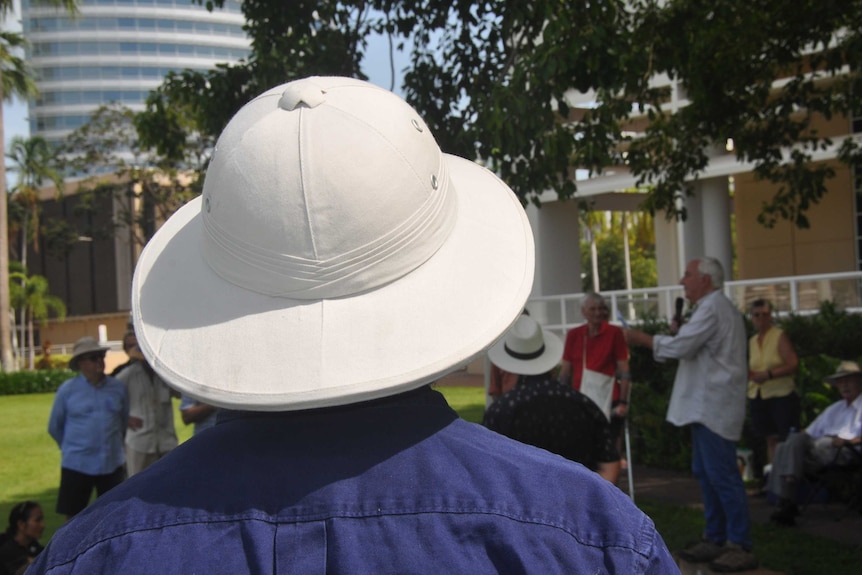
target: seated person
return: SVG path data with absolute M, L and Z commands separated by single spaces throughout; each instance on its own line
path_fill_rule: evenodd
M 43 548 L 39 541 L 45 529 L 44 515 L 41 507 L 36 501 L 25 501 L 14 506 L 10 513 L 8 527 L 0 538 L 0 574 L 7 575 L 22 575 Z
M 489 429 L 522 442 L 542 448 L 582 464 L 614 484 L 617 480 L 620 469 L 620 458 L 606 418 L 599 408 L 587 397 L 570 387 L 557 382 L 550 372 L 562 359 L 562 341 L 554 334 L 541 328 L 535 320 L 527 316 L 521 316 L 502 340 L 489 350 L 488 355 L 492 362 L 509 372 L 521 375 L 517 385 L 489 407 L 482 424 Z
M 796 482 L 806 473 L 812 473 L 833 462 L 838 464 L 849 463 L 853 454 L 839 448 L 849 444 L 857 450 L 862 442 L 862 373 L 858 364 L 851 361 L 842 361 L 836 373 L 828 377 L 825 381 L 837 387 L 842 399 L 828 407 L 801 433 L 791 434 L 787 441 L 777 446 L 766 490 L 775 494 L 779 499 L 779 510 L 772 514 L 771 518 L 774 522 L 785 525 L 793 525 L 798 511 L 795 500 Z M 836 455 L 840 458 L 835 462 Z

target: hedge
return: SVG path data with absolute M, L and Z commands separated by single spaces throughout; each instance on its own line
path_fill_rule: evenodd
M 45 369 L 47 370 L 23 371 L 8 373 L 0 372 L 0 395 L 6 395 L 55 392 L 61 383 L 75 375 L 73 371 L 66 369 Z

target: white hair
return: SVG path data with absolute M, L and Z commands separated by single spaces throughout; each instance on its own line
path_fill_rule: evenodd
M 709 276 L 711 281 L 711 286 L 715 289 L 719 289 L 723 287 L 724 277 L 724 271 L 722 265 L 717 259 L 710 257 L 703 257 L 698 260 L 697 270 L 700 274 Z
M 601 295 L 595 292 L 589 292 L 584 295 L 581 304 L 581 310 L 585 309 L 589 302 L 595 302 L 601 304 L 605 304 L 605 298 Z

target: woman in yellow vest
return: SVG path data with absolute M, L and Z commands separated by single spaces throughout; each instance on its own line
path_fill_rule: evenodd
M 795 388 L 794 375 L 798 365 L 798 359 L 792 344 L 784 331 L 772 324 L 772 307 L 770 302 L 764 299 L 758 299 L 751 304 L 750 311 L 752 321 L 757 332 L 749 341 L 749 377 L 748 396 L 750 400 L 750 412 L 753 431 L 756 437 L 766 437 L 768 462 L 771 463 L 777 445 L 785 439 L 792 428 L 800 428 L 800 400 Z

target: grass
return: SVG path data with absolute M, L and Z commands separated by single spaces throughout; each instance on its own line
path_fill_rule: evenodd
M 3 431 L 0 435 L 0 510 L 1 531 L 6 527 L 10 510 L 17 503 L 27 500 L 36 500 L 43 508 L 47 527 L 42 540 L 43 545 L 64 522 L 64 517 L 56 514 L 55 510 L 60 476 L 60 452 L 55 442 L 47 433 L 47 426 L 54 394 L 50 393 L 0 396 L 0 419 L 3 423 Z M 178 411 L 179 400 L 175 399 L 175 422 L 179 440 L 184 441 L 191 436 L 193 429 L 183 424 Z
M 451 407 L 458 412 L 461 418 L 476 423 L 480 423 L 483 417 L 485 406 L 485 396 L 484 389 L 475 387 L 440 387 L 436 389 L 443 394 Z
M 64 520 L 54 512 L 59 481 L 59 451 L 46 430 L 53 394 L 32 394 L 0 397 L 0 417 L 5 431 L 0 436 L 0 516 L 4 528 L 11 507 L 20 501 L 31 499 L 41 502 L 45 513 L 47 527 L 41 543 L 46 543 Z M 762 525 L 753 525 L 753 535 L 758 557 L 764 567 L 791 575 L 857 575 L 862 561 L 862 549 L 827 539 L 812 537 L 793 529 L 783 529 Z M 638 506 L 652 517 L 669 548 L 679 549 L 699 535 L 703 528 L 703 515 L 699 510 L 658 502 L 638 499 Z M 480 422 L 484 408 L 484 394 L 482 388 L 444 387 L 439 389 L 446 397 L 450 404 L 465 420 Z M 175 419 L 179 438 L 182 442 L 192 435 L 192 427 L 183 425 L 177 411 Z
M 814 537 L 797 530 L 771 525 L 752 524 L 752 533 L 756 554 L 763 568 L 790 575 L 859 575 L 862 563 L 862 548 L 819 537 Z M 638 499 L 638 506 L 653 519 L 667 546 L 672 550 L 681 549 L 688 543 L 698 538 L 704 527 L 703 511 L 693 508 Z

